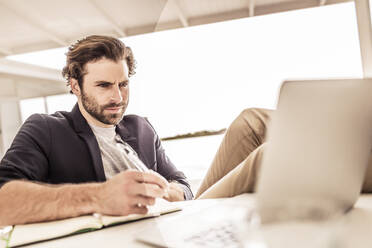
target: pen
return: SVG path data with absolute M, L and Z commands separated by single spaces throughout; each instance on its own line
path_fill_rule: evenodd
M 124 149 L 128 157 L 129 162 L 132 169 L 136 169 L 142 172 L 148 172 L 151 170 L 147 168 L 147 167 L 138 157 L 133 150 L 127 147 L 124 148 Z M 165 191 L 164 197 L 169 197 L 168 191 L 168 187 Z

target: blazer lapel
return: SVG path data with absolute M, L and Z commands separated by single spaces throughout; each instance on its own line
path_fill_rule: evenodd
M 106 178 L 104 172 L 101 154 L 100 149 L 94 134 L 85 119 L 82 115 L 78 107 L 77 103 L 71 112 L 72 114 L 72 122 L 73 120 L 75 130 L 80 137 L 85 141 L 87 145 L 92 159 L 95 172 L 96 173 L 97 181 L 102 182 L 106 180 Z
M 93 133 L 83 132 L 85 133 L 81 133 L 77 134 L 84 139 L 88 146 L 89 151 L 92 158 L 94 168 L 96 173 L 97 179 L 100 182 L 105 181 L 106 179 L 104 172 L 101 154 L 97 141 Z M 91 129 L 90 132 L 92 132 Z
M 132 134 L 129 130 L 123 123 L 123 121 L 119 123 L 116 128 L 116 132 L 119 133 L 119 134 L 123 140 L 125 142 L 133 148 L 137 153 L 137 154 L 141 161 L 147 164 L 147 160 L 140 148 L 139 145 L 137 137 Z
M 129 145 L 138 153 L 138 148 L 139 150 L 137 139 L 135 136 L 131 135 L 131 134 L 128 129 L 124 126 L 122 122 L 116 126 L 116 131 L 120 136 L 123 140 L 124 141 Z

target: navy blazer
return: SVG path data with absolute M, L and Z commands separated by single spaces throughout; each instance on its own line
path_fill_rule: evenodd
M 102 182 L 106 180 L 103 167 L 100 149 L 93 132 L 76 104 L 71 112 L 61 111 L 51 115 L 41 114 L 34 114 L 22 125 L 11 146 L 6 153 L 0 163 L 0 187 L 5 183 L 11 180 L 22 179 L 53 184 L 69 183 Z M 183 188 L 186 199 L 192 199 L 192 192 L 184 174 L 175 167 L 166 155 L 156 132 L 146 119 L 135 115 L 126 115 L 116 127 L 116 131 L 121 137 L 126 142 L 136 151 L 142 161 L 148 168 L 158 172 L 169 181 L 174 180 L 180 183 Z

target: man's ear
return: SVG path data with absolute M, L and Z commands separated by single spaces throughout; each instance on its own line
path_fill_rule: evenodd
M 71 78 L 70 81 L 71 90 L 76 96 L 80 96 L 81 94 L 81 90 L 77 80 L 73 78 Z

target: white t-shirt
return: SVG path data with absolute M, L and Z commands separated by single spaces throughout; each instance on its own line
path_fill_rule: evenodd
M 111 127 L 105 128 L 96 126 L 89 124 L 92 130 L 95 135 L 97 141 L 100 148 L 103 166 L 106 179 L 109 179 L 114 176 L 118 173 L 125 170 L 130 169 L 136 169 L 140 171 L 146 171 L 147 167 L 143 163 L 138 157 L 137 153 L 125 142 L 121 139 L 120 135 L 115 132 L 115 127 Z

